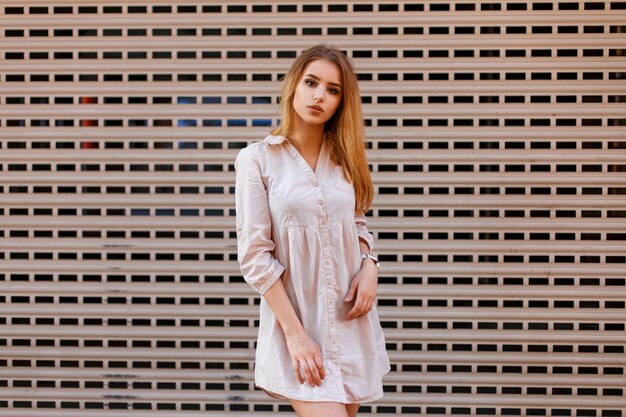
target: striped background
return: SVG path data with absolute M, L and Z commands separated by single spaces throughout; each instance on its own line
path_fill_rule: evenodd
M 253 368 L 259 299 L 241 278 L 236 259 L 233 161 L 239 149 L 266 136 L 277 123 L 280 80 L 299 52 L 321 41 L 340 48 L 357 64 L 366 121 L 368 153 L 377 195 L 368 221 L 382 264 L 378 303 L 393 369 L 385 378 L 385 399 L 360 407 L 363 414 L 422 416 L 495 415 L 623 416 L 625 410 L 626 230 L 625 40 L 626 2 L 431 1 L 142 1 L 4 1 L 0 2 L 0 416 L 286 416 L 291 409 L 253 388 Z

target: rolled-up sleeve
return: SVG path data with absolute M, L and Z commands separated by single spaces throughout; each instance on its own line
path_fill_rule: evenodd
M 368 231 L 367 227 L 367 221 L 365 216 L 362 210 L 355 210 L 355 218 L 356 226 L 359 238 L 362 238 L 367 244 L 371 253 L 373 249 L 374 245 L 374 240 L 372 234 Z
M 285 270 L 284 266 L 274 257 L 273 253 L 275 246 L 271 233 L 272 227 L 265 187 L 261 178 L 261 172 L 259 163 L 253 152 L 259 152 L 255 149 L 243 148 L 237 156 L 235 163 L 236 180 L 235 189 L 236 213 L 236 223 L 238 254 L 237 259 L 244 279 L 255 290 L 262 295 L 269 289 Z

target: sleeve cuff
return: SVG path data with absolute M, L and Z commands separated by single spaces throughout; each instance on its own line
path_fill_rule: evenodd
M 270 267 L 267 273 L 258 281 L 257 281 L 253 287 L 259 294 L 263 295 L 276 281 L 286 269 L 278 260 L 274 258 Z
M 369 232 L 363 231 L 359 231 L 358 234 L 359 238 L 363 239 L 366 243 L 368 245 L 370 253 L 371 252 L 373 252 L 373 240 L 372 236 Z

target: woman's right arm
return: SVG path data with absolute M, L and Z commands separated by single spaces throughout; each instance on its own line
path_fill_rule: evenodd
M 282 279 L 278 279 L 263 295 L 270 306 L 280 325 L 284 333 L 292 360 L 292 366 L 298 380 L 302 384 L 304 380 L 300 373 L 300 365 L 302 365 L 307 381 L 312 387 L 314 383 L 321 386 L 321 380 L 325 378 L 325 372 L 319 346 L 305 331 L 289 299 Z
M 309 384 L 320 384 L 325 375 L 319 346 L 305 331 L 289 299 L 281 277 L 286 268 L 272 255 L 275 245 L 271 236 L 272 227 L 265 187 L 261 179 L 260 166 L 251 153 L 251 149 L 244 148 L 239 153 L 235 161 L 236 181 L 235 189 L 237 242 L 238 248 L 238 261 L 244 278 L 268 303 L 284 332 L 296 376 L 300 383 L 304 382 L 299 370 L 301 364 Z

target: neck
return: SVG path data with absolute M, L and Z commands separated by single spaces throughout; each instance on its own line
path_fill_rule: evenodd
M 315 153 L 319 150 L 324 138 L 324 124 L 316 125 L 305 124 L 299 117 L 296 121 L 293 132 L 289 138 L 292 143 L 299 150 L 301 154 Z

